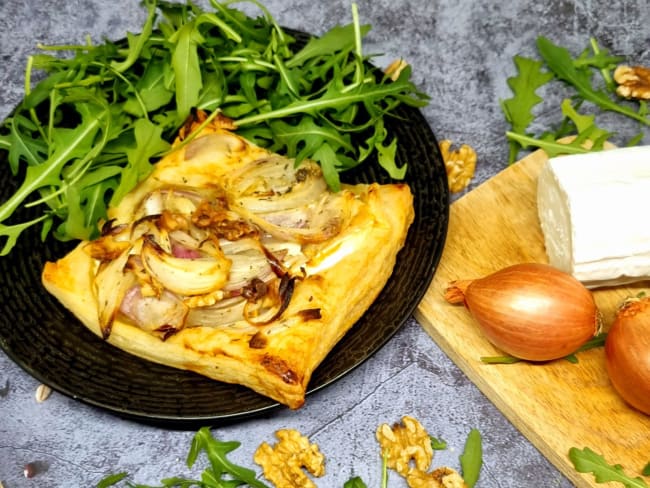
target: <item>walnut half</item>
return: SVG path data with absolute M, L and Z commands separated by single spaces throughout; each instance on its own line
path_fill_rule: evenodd
M 386 459 L 386 466 L 396 471 L 406 479 L 409 488 L 468 488 L 460 474 L 452 468 L 446 467 L 440 467 L 431 472 L 427 472 L 433 459 L 433 449 L 431 443 L 431 437 L 421 424 L 415 418 L 408 416 L 403 416 L 400 423 L 396 423 L 391 427 L 387 424 L 380 425 L 376 432 L 376 437 L 381 447 L 382 454 Z
M 650 100 L 650 68 L 639 66 L 635 66 L 619 65 L 614 72 L 614 78 L 618 85 L 616 92 L 618 95 L 625 98 L 636 99 Z
M 433 458 L 433 452 L 430 436 L 421 424 L 414 417 L 404 416 L 400 423 L 394 424 L 392 428 L 387 424 L 380 425 L 376 432 L 376 437 L 381 447 L 382 454 L 386 456 L 387 466 L 406 478 L 412 470 L 427 471 Z
M 477 159 L 477 155 L 474 149 L 466 144 L 462 144 L 457 150 L 451 150 L 452 142 L 449 140 L 442 140 L 439 144 L 440 151 L 445 165 L 448 181 L 449 190 L 453 193 L 459 192 L 466 188 L 469 184 L 474 175 Z
M 451 468 L 447 467 L 440 467 L 431 472 L 427 473 L 415 470 L 408 475 L 407 480 L 408 486 L 411 488 L 468 488 L 462 477 L 458 472 Z
M 325 474 L 325 460 L 323 455 L 320 451 L 318 445 L 310 443 L 307 437 L 301 435 L 296 429 L 280 429 L 275 434 L 279 442 L 273 447 L 264 442 L 259 446 L 254 455 L 254 461 L 262 467 L 266 478 L 273 483 L 276 488 L 316 488 L 316 486 L 303 470 L 303 467 L 314 476 L 319 477 Z
M 399 77 L 401 73 L 408 65 L 406 61 L 400 58 L 393 61 L 390 65 L 386 67 L 385 72 L 391 79 L 391 80 L 396 81 Z

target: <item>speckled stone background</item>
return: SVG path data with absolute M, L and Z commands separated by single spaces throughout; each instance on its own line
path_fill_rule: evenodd
M 374 27 L 365 40 L 366 53 L 377 53 L 376 64 L 384 65 L 401 56 L 414 65 L 413 77 L 418 86 L 433 97 L 424 112 L 437 137 L 472 145 L 479 154 L 477 175 L 470 189 L 505 167 L 507 158 L 506 125 L 498 103 L 511 95 L 505 79 L 514 74 L 513 55 L 535 55 L 535 38 L 542 34 L 578 53 L 586 47 L 591 36 L 615 53 L 626 56 L 629 62 L 650 65 L 650 6 L 646 0 L 553 0 L 542 2 L 519 0 L 504 2 L 425 0 L 358 0 L 361 21 Z M 482 488 L 569 487 L 570 483 L 529 443 L 451 362 L 413 319 L 377 354 L 339 382 L 309 397 L 306 406 L 298 411 L 279 410 L 267 416 L 218 427 L 213 433 L 222 440 L 239 440 L 243 445 L 232 455 L 234 461 L 253 467 L 252 454 L 261 441 L 274 442 L 273 432 L 280 428 L 294 428 L 309 436 L 327 456 L 327 474 L 317 482 L 319 487 L 340 487 L 352 476 L 358 475 L 371 487 L 381 486 L 381 462 L 373 432 L 380 423 L 398 421 L 405 413 L 417 417 L 432 435 L 448 440 L 449 449 L 437 453 L 433 464 L 459 467 L 458 457 L 470 428 L 478 428 L 483 436 L 484 466 L 478 486 Z M 40 487 L 92 487 L 107 473 L 128 471 L 133 482 L 153 485 L 171 475 L 196 475 L 203 465 L 192 471 L 183 466 L 194 431 L 172 430 L 130 422 L 56 393 L 42 404 L 33 400 L 38 383 L 0 352 L 0 480 L 5 488 Z M 26 56 L 35 50 L 36 43 L 80 43 L 87 34 L 94 39 L 123 37 L 127 30 L 138 31 L 145 15 L 137 0 L 22 0 L 0 0 L 0 118 L 4 118 L 21 97 Z M 282 25 L 317 33 L 351 20 L 350 1 L 266 0 L 265 4 Z M 556 86 L 542 93 L 550 102 L 540 109 L 536 130 L 558 120 L 559 103 L 566 93 Z M 650 143 L 648 130 L 610 115 L 598 120 L 617 133 L 616 142 L 645 129 L 644 143 Z M 23 465 L 33 461 L 39 472 L 32 480 L 23 477 Z M 402 488 L 406 484 L 393 473 L 388 486 Z

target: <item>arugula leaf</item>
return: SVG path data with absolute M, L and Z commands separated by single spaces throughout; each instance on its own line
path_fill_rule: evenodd
M 344 483 L 343 488 L 367 488 L 367 486 L 363 480 L 359 477 L 358 476 L 350 479 Z
M 482 455 L 482 440 L 480 432 L 476 429 L 471 429 L 466 440 L 463 452 L 460 457 L 461 468 L 463 478 L 468 487 L 469 488 L 473 488 L 479 478 L 483 462 Z
M 311 38 L 304 47 L 293 56 L 287 63 L 289 68 L 303 65 L 307 61 L 319 57 L 331 55 L 339 51 L 344 51 L 349 52 L 355 48 L 354 25 L 351 24 L 346 26 L 336 26 L 331 29 L 322 36 Z M 361 35 L 364 36 L 371 30 L 371 26 L 360 26 Z
M 537 40 L 537 47 L 540 54 L 548 66 L 555 74 L 560 79 L 568 83 L 575 88 L 580 96 L 584 99 L 592 102 L 604 110 L 612 111 L 620 113 L 638 121 L 646 125 L 650 125 L 650 120 L 631 109 L 626 106 L 615 103 L 601 90 L 594 89 L 591 82 L 590 74 L 588 71 L 577 68 L 570 53 L 566 48 L 555 45 L 547 38 L 540 36 Z
M 96 223 L 106 215 L 106 209 L 107 194 L 114 192 L 119 175 L 123 170 L 118 166 L 107 166 L 87 173 L 74 185 L 67 186 L 65 194 L 67 213 L 55 232 L 55 236 L 62 241 L 71 240 L 69 236 L 86 235 L 93 239 L 99 233 Z
M 406 88 L 415 88 L 410 84 L 393 82 L 379 85 L 369 85 L 364 89 L 353 92 L 331 85 L 326 93 L 318 98 L 293 102 L 286 106 L 271 111 L 250 116 L 237 121 L 238 126 L 243 126 L 268 120 L 281 118 L 304 113 L 315 115 L 327 109 L 344 110 L 351 104 L 365 102 L 370 104 L 372 100 L 385 101 L 388 97 L 396 96 Z M 411 101 L 417 106 L 424 106 L 426 102 Z
M 649 461 L 647 465 L 643 468 L 642 473 L 644 476 L 650 476 L 650 463 Z
M 0 237 L 6 238 L 4 244 L 0 252 L 0 256 L 6 256 L 15 245 L 18 239 L 24 230 L 37 224 L 52 218 L 50 214 L 44 214 L 33 219 L 19 224 L 10 225 L 0 224 Z
M 72 175 L 78 167 L 82 167 L 101 150 L 102 146 L 98 139 L 98 134 L 106 130 L 108 109 L 99 107 L 91 103 L 77 104 L 79 114 L 82 118 L 82 122 L 72 129 L 60 128 L 52 132 L 52 152 L 48 159 L 41 164 L 31 165 L 26 168 L 24 180 L 12 197 L 0 206 L 0 222 L 4 222 L 21 204 L 37 191 L 49 188 L 65 188 L 66 180 L 66 171 Z M 0 255 L 6 255 L 14 244 L 16 234 L 12 231 L 7 231 L 12 227 L 2 227 L 0 235 L 8 238 Z M 37 223 L 41 219 L 34 219 L 31 223 Z M 80 235 L 75 238 L 84 238 L 88 236 Z
M 443 439 L 439 439 L 432 436 L 430 436 L 431 440 L 431 445 L 433 450 L 443 450 L 447 449 L 447 442 Z
M 198 102 L 202 85 L 201 72 L 198 53 L 198 46 L 202 39 L 195 28 L 194 23 L 188 23 L 181 27 L 177 33 L 176 44 L 172 57 L 172 65 L 174 70 L 176 89 L 176 100 L 178 115 L 179 119 L 184 119 L 188 117 L 192 108 L 196 106 Z
M 586 342 L 573 353 L 563 358 L 572 363 L 578 363 L 577 353 L 591 349 L 604 346 L 607 335 L 606 331 L 595 336 Z M 487 356 L 481 357 L 481 361 L 488 364 L 513 364 L 524 360 L 511 356 L 506 355 L 504 356 Z
M 187 466 L 192 468 L 200 451 L 205 451 L 211 466 L 211 470 L 206 470 L 206 474 L 209 474 L 220 480 L 224 474 L 228 474 L 240 481 L 247 483 L 254 488 L 268 488 L 267 485 L 257 480 L 255 472 L 247 468 L 240 466 L 234 464 L 227 459 L 227 455 L 232 451 L 240 446 L 240 443 L 236 441 L 229 441 L 225 442 L 219 441 L 213 437 L 208 427 L 202 427 L 195 435 L 193 439 L 191 448 L 187 458 Z
M 624 61 L 624 56 L 619 56 L 611 55 L 608 50 L 600 47 L 596 39 L 590 37 L 590 43 L 591 49 L 587 48 L 581 54 L 574 62 L 575 66 L 579 68 L 586 66 L 596 68 L 600 70 L 604 70 L 607 74 L 611 68 Z
M 514 95 L 512 98 L 500 102 L 502 110 L 514 133 L 525 134 L 528 127 L 535 117 L 531 110 L 544 100 L 536 94 L 536 90 L 554 78 L 552 73 L 542 71 L 543 62 L 515 55 L 514 62 L 518 71 L 517 76 L 508 78 L 507 82 Z M 513 163 L 516 159 L 519 147 L 516 140 L 510 139 L 510 149 L 509 162 Z
M 151 61 L 146 67 L 142 76 L 134 86 L 135 92 L 124 102 L 123 109 L 128 113 L 137 117 L 146 117 L 148 113 L 154 112 L 170 103 L 174 95 L 174 91 L 171 90 L 166 80 L 171 76 L 170 72 L 171 68 L 166 60 L 157 59 Z
M 8 137 L 8 146 L 11 150 L 9 154 L 9 162 L 14 177 L 17 173 L 21 158 L 29 165 L 36 165 L 41 163 L 47 156 L 47 145 L 40 140 L 36 140 L 26 135 L 37 130 L 37 126 L 29 119 L 19 114 L 7 120 L 7 123 L 10 127 L 10 133 Z
M 648 488 L 648 486 L 642 478 L 638 477 L 632 478 L 625 474 L 622 466 L 618 464 L 612 466 L 606 462 L 603 456 L 586 447 L 581 450 L 574 447 L 569 450 L 569 457 L 577 471 L 581 473 L 592 473 L 597 483 L 618 482 L 622 484 L 627 488 Z
M 381 167 L 383 167 L 391 177 L 398 180 L 403 179 L 406 173 L 407 167 L 406 163 L 399 167 L 396 164 L 395 158 L 397 147 L 397 139 L 394 137 L 388 145 L 384 145 L 380 142 L 375 142 L 375 148 L 378 153 L 378 161 Z M 383 135 L 386 135 L 385 131 Z
M 182 477 L 172 477 L 161 480 L 163 488 L 168 487 L 187 488 L 191 487 L 208 488 L 233 488 L 244 485 L 254 488 L 270 488 L 266 484 L 258 480 L 254 471 L 231 462 L 227 456 L 241 444 L 236 441 L 220 441 L 212 436 L 210 428 L 202 426 L 194 436 L 186 460 L 186 465 L 190 468 L 195 464 L 200 454 L 204 452 L 210 465 L 201 474 L 201 481 Z M 105 488 L 114 485 L 128 477 L 126 473 L 110 474 L 104 478 L 98 483 L 97 488 Z M 132 488 L 156 488 L 149 485 L 135 484 L 127 481 L 127 487 Z
M 608 50 L 601 48 L 595 38 L 591 38 L 590 43 L 591 49 L 585 49 L 579 58 L 574 61 L 576 67 L 586 66 L 595 68 L 599 70 L 606 84 L 607 90 L 614 93 L 616 89 L 616 85 L 609 72 L 618 64 L 624 61 L 624 57 L 610 55 Z
M 335 128 L 318 124 L 311 116 L 305 116 L 295 125 L 290 124 L 282 120 L 274 120 L 270 125 L 273 132 L 274 146 L 280 147 L 285 146 L 288 152 L 295 154 L 296 161 L 301 161 L 306 158 L 308 154 L 313 154 L 317 148 L 325 142 L 335 147 L 344 148 L 348 150 L 353 150 L 353 146 L 349 134 L 339 132 Z
M 548 39 L 540 35 L 536 42 L 541 61 L 515 55 L 514 60 L 518 71 L 517 76 L 508 79 L 508 84 L 513 93 L 513 97 L 501 102 L 501 108 L 512 129 L 505 133 L 510 146 L 509 163 L 514 163 L 521 149 L 542 148 L 551 156 L 600 150 L 613 133 L 597 126 L 594 115 L 582 115 L 577 112 L 583 102 L 591 103 L 601 110 L 614 112 L 633 119 L 646 126 L 650 125 L 646 102 L 638 102 L 636 111 L 633 103 L 628 101 L 621 102 L 615 92 L 615 85 L 610 72 L 623 57 L 612 55 L 594 39 L 590 38 L 590 46 L 574 59 L 566 48 L 554 44 Z M 563 101 L 561 108 L 563 119 L 556 130 L 537 135 L 526 132 L 534 119 L 533 107 L 545 101 L 535 93 L 538 88 L 555 80 L 564 83 L 575 91 L 575 97 Z M 594 71 L 599 72 L 604 82 L 604 90 L 594 86 L 592 76 Z M 643 132 L 627 141 L 627 145 L 637 145 L 643 137 Z M 575 136 L 571 142 L 558 143 L 557 140 L 570 135 Z
M 577 135 L 570 141 L 565 140 L 558 142 L 558 133 L 550 134 L 537 138 L 530 136 L 524 136 L 510 131 L 506 134 L 509 139 L 515 141 L 523 148 L 532 146 L 544 149 L 548 156 L 551 157 L 563 154 L 572 154 L 599 151 L 604 148 L 604 144 L 612 134 L 601 128 L 595 125 L 595 115 L 581 115 L 572 105 L 570 99 L 565 99 L 561 105 L 563 114 L 571 123 L 570 125 L 577 131 Z
M 115 485 L 127 477 L 129 473 L 123 472 L 109 475 L 102 479 L 96 486 L 96 488 L 107 488 Z
M 589 340 L 581 346 L 580 346 L 576 352 L 565 357 L 566 360 L 572 363 L 577 364 L 578 362 L 577 353 L 591 349 L 600 347 L 604 347 L 607 335 L 607 332 L 600 333 Z
M 582 115 L 576 110 L 569 99 L 565 99 L 561 104 L 562 112 L 566 118 L 570 119 L 578 132 L 577 137 L 568 145 L 582 145 L 589 142 L 591 145 L 590 150 L 595 151 L 604 149 L 604 142 L 613 134 L 596 126 L 594 115 Z
M 169 143 L 162 139 L 162 127 L 158 126 L 146 119 L 139 119 L 134 122 L 133 130 L 134 146 L 124 150 L 128 161 L 125 169 L 125 173 L 121 179 L 118 187 L 112 196 L 111 203 L 116 204 L 134 187 L 151 172 L 152 168 L 151 159 L 161 155 L 167 151 L 171 147 Z
M 314 157 L 320 161 L 322 171 L 325 179 L 329 186 L 335 191 L 340 191 L 341 183 L 339 178 L 337 169 L 338 159 L 335 152 L 332 148 L 329 143 L 323 143 L 318 148 L 314 154 Z
M 136 62 L 145 46 L 148 39 L 152 32 L 156 8 L 156 1 L 144 0 L 143 4 L 147 7 L 148 14 L 140 34 L 134 35 L 131 33 L 127 33 L 127 39 L 129 47 L 127 57 L 121 62 L 114 60 L 110 66 L 118 72 L 124 72 Z

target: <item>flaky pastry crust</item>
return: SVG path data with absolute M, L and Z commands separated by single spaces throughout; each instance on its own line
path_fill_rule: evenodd
M 380 185 L 344 186 L 343 191 L 354 204 L 354 210 L 336 235 L 322 242 L 301 244 L 304 254 L 316 262 L 331 251 L 353 241 L 354 247 L 334 263 L 296 280 L 290 302 L 282 314 L 270 323 L 255 326 L 245 321 L 227 327 L 197 326 L 183 328 L 164 338 L 140 327 L 119 313 L 112 322 L 109 335 L 100 325 L 96 290 L 93 284 L 100 262 L 89 255 L 86 242 L 82 242 L 67 255 L 55 262 L 47 262 L 41 276 L 44 286 L 89 329 L 118 348 L 147 360 L 198 373 L 218 381 L 244 385 L 295 410 L 303 405 L 308 384 L 314 370 L 374 301 L 392 273 L 398 252 L 403 245 L 413 216 L 412 194 L 406 184 Z M 228 184 L 228 179 L 243 165 L 272 156 L 269 152 L 214 124 L 204 129 L 193 143 L 179 148 L 157 163 L 153 172 L 116 206 L 108 211 L 114 225 L 132 222 L 135 209 L 148 194 L 157 189 L 178 185 L 188 188 L 209 188 Z M 199 141 L 207 135 L 211 137 L 208 151 Z

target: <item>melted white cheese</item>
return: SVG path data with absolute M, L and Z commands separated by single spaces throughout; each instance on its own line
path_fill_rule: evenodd
M 599 152 L 550 158 L 543 168 L 538 179 L 537 200 L 539 220 L 544 235 L 546 251 L 550 264 L 574 276 L 590 287 L 636 281 L 650 276 L 650 224 L 645 216 L 650 207 L 650 145 L 629 148 L 615 149 Z

